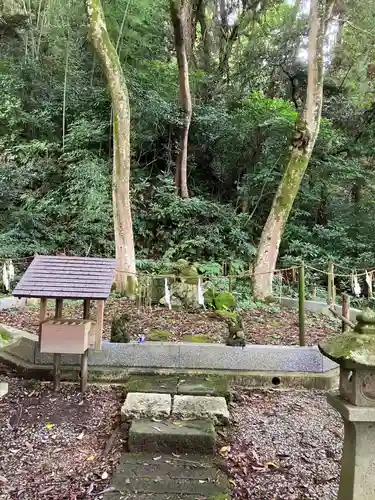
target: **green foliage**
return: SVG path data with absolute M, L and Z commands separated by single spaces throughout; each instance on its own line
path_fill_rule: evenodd
M 198 26 L 195 47 L 196 67 L 191 63 L 190 81 L 193 94 L 193 115 L 189 137 L 188 168 L 191 200 L 181 200 L 176 194 L 173 178 L 182 116 L 178 104 L 178 68 L 175 60 L 168 5 L 164 0 L 130 2 L 103 2 L 110 34 L 117 45 L 129 89 L 131 106 L 132 209 L 138 271 L 147 274 L 171 273 L 177 259 L 187 259 L 197 272 L 187 278 L 195 284 L 198 273 L 210 279 L 210 288 L 205 291 L 206 304 L 214 308 L 214 298 L 231 288 L 237 307 L 277 307 L 250 303 L 251 287 L 247 272 L 287 158 L 287 147 L 296 117 L 290 77 L 293 72 L 303 99 L 307 81 L 306 63 L 295 58 L 308 25 L 305 12 L 296 12 L 292 5 L 271 1 L 259 12 L 247 11 L 228 61 L 227 75 L 218 71 L 217 62 L 221 52 L 220 29 L 212 30 L 208 55 Z M 112 146 L 111 108 L 101 69 L 87 44 L 83 2 L 57 0 L 52 3 L 33 0 L 24 3 L 31 14 L 28 24 L 0 26 L 0 258 L 49 253 L 110 256 L 114 255 L 111 197 Z M 375 200 L 373 75 L 368 72 L 368 64 L 374 61 L 374 45 L 366 33 L 374 32 L 374 5 L 367 0 L 359 6 L 345 6 L 352 25 L 346 24 L 342 41 L 327 60 L 324 107 L 320 135 L 281 244 L 280 267 L 303 260 L 323 270 L 331 259 L 344 267 L 342 274 L 350 274 L 352 268 L 375 268 Z M 306 272 L 308 293 L 316 282 L 318 296 L 324 297 L 326 280 L 323 274 Z M 275 280 L 275 295 L 297 295 L 296 285 Z M 342 290 L 350 288 L 350 279 L 338 278 L 337 285 Z M 208 21 L 214 19 L 215 0 L 207 6 Z M 227 273 L 234 277 L 216 277 Z

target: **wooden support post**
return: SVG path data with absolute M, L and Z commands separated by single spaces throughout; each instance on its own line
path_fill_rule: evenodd
M 81 360 L 80 383 L 80 388 L 81 392 L 85 392 L 86 388 L 87 388 L 88 370 L 88 355 L 89 351 L 87 348 L 86 350 L 81 356 Z M 83 313 L 83 319 L 87 319 L 86 320 L 90 319 L 90 300 L 84 300 Z
M 316 298 L 316 285 L 314 282 L 312 292 L 312 297 L 315 298 Z
M 97 301 L 97 317 L 95 337 L 95 346 L 94 344 L 95 349 L 99 350 L 101 349 L 102 341 L 103 324 L 104 320 L 104 307 L 105 303 L 102 299 L 101 301 Z
M 305 288 L 305 279 L 304 264 L 302 263 L 299 270 L 299 284 L 298 288 L 299 296 L 299 340 L 300 346 L 305 346 Z
M 41 298 L 40 301 L 39 323 L 39 333 L 38 346 L 40 350 L 41 342 L 41 338 L 42 324 L 45 320 L 47 316 L 47 299 L 45 298 Z
M 41 333 L 41 323 L 46 320 L 47 314 L 47 299 L 45 298 L 41 298 L 40 300 L 40 304 L 39 323 L 39 337 Z
M 345 293 L 343 294 L 342 295 L 342 317 L 349 321 L 350 301 L 349 295 Z M 348 330 L 349 325 L 346 322 L 342 321 L 342 331 L 343 333 Z
M 330 261 L 328 265 L 328 274 L 327 293 L 327 302 L 329 306 L 333 303 L 333 299 L 334 291 L 333 293 L 334 279 L 334 266 L 333 262 Z
M 55 392 L 60 391 L 61 379 L 61 354 L 55 353 L 53 361 L 53 388 Z M 58 319 L 62 317 L 63 307 L 63 299 L 56 299 L 55 310 L 55 319 Z

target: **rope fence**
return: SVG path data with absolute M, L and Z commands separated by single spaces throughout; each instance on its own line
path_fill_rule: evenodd
M 122 270 L 116 270 L 117 273 L 123 273 L 140 279 L 140 285 L 138 302 L 148 301 L 151 306 L 153 280 L 165 280 L 166 297 L 169 292 L 167 280 L 197 279 L 197 283 L 199 303 L 204 307 L 204 301 L 202 283 L 209 281 L 216 287 L 215 280 L 224 279 L 228 281 L 226 287 L 230 293 L 233 289 L 233 280 L 251 279 L 255 276 L 270 275 L 280 279 L 280 303 L 282 298 L 283 285 L 290 285 L 290 281 L 283 277 L 288 273 L 292 272 L 291 281 L 298 284 L 299 337 L 300 346 L 306 345 L 305 336 L 305 308 L 306 296 L 305 269 L 327 277 L 327 302 L 329 311 L 342 321 L 342 333 L 349 327 L 353 329 L 354 325 L 349 321 L 350 298 L 346 293 L 342 293 L 342 306 L 341 315 L 337 311 L 335 278 L 346 278 L 351 279 L 351 287 L 354 295 L 358 297 L 362 294 L 358 279 L 364 277 L 367 285 L 368 298 L 373 298 L 372 283 L 375 269 L 367 270 L 358 273 L 356 269 L 351 270 L 351 274 L 335 273 L 335 269 L 350 269 L 329 261 L 326 269 L 320 269 L 310 264 L 300 262 L 288 267 L 267 271 L 254 273 L 250 269 L 246 272 L 234 274 L 208 275 L 201 274 L 192 276 L 180 274 L 162 273 L 130 272 Z M 17 258 L 0 258 L 0 265 L 3 269 L 3 285 L 9 293 L 11 283 L 14 279 L 14 272 L 13 265 L 18 263 L 27 265 L 33 260 L 35 255 Z M 8 278 L 7 287 L 4 280 L 4 270 L 11 267 L 13 280 Z M 232 269 L 227 260 L 222 267 L 223 271 Z M 313 283 L 312 298 L 316 298 L 316 284 Z M 23 272 L 26 266 L 21 266 Z

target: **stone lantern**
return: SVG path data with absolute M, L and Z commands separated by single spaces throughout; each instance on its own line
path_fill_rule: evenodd
M 340 365 L 340 379 L 339 394 L 330 394 L 327 399 L 330 405 L 340 413 L 344 421 L 344 443 L 338 500 L 375 500 L 375 312 L 367 308 L 357 316 L 357 324 L 354 330 L 332 337 L 319 346 L 320 352 L 327 357 Z

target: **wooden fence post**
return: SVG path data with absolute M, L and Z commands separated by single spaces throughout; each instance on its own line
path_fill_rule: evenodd
M 299 296 L 299 340 L 300 346 L 305 346 L 305 273 L 304 264 L 302 263 L 299 269 L 299 284 L 298 288 Z
M 349 315 L 350 307 L 350 298 L 348 294 L 344 293 L 343 295 L 342 293 L 342 316 L 348 320 L 350 319 Z M 346 322 L 342 321 L 342 331 L 343 333 L 348 330 L 349 326 Z
M 61 381 L 61 354 L 55 353 L 53 357 L 53 390 L 56 392 L 60 391 Z M 59 319 L 62 317 L 63 309 L 63 299 L 58 298 L 60 299 L 56 299 L 55 306 L 55 319 Z
M 334 265 L 332 261 L 331 260 L 328 264 L 328 273 L 327 296 L 327 301 L 328 305 L 331 305 L 333 301 L 333 297 L 334 293 L 333 289 L 334 283 Z

